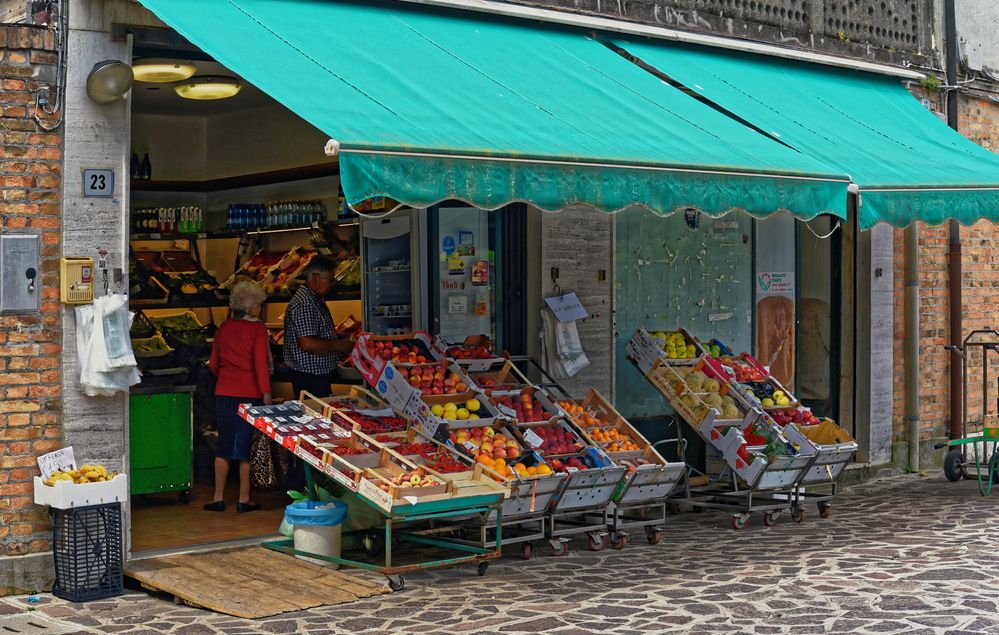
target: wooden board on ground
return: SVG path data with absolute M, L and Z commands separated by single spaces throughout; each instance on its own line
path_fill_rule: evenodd
M 258 546 L 253 546 L 207 552 L 163 556 L 133 561 L 127 564 L 125 574 L 141 583 L 144 587 L 171 594 L 186 603 L 237 617 L 253 619 L 322 606 L 353 602 L 358 599 L 387 593 L 389 589 L 336 570 L 320 566 Z

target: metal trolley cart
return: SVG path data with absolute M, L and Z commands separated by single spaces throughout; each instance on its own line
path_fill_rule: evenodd
M 710 481 L 707 485 L 688 488 L 689 502 L 698 507 L 723 509 L 732 512 L 733 528 L 741 529 L 746 526 L 753 512 L 764 512 L 764 524 L 772 525 L 784 510 L 790 509 L 793 520 L 802 521 L 803 513 L 794 504 L 794 490 L 815 460 L 815 455 L 801 455 L 759 408 L 746 408 L 735 395 L 729 395 L 731 388 L 723 379 L 717 379 L 699 343 L 682 330 L 678 332 L 688 344 L 686 359 L 679 360 L 667 357 L 654 339 L 643 329 L 639 329 L 628 345 L 628 356 L 670 402 L 675 410 L 705 441 L 709 446 Z M 758 429 L 765 432 L 764 446 L 751 446 L 746 439 Z M 682 428 L 678 426 L 679 447 L 684 447 Z M 700 350 L 700 355 L 688 354 Z
M 379 572 L 387 576 L 392 590 L 400 590 L 405 586 L 402 574 L 411 571 L 470 563 L 476 564 L 479 575 L 485 575 L 489 560 L 500 556 L 503 492 L 491 478 L 478 479 L 473 487 L 462 490 L 438 477 L 433 477 L 438 484 L 422 492 L 413 487 L 390 486 L 386 475 L 420 467 L 358 431 L 359 425 L 348 431 L 299 400 L 275 406 L 241 406 L 241 415 L 274 441 L 290 449 L 305 462 L 308 491 L 313 492 L 313 469 L 326 475 L 355 494 L 357 499 L 375 509 L 383 520 L 383 558 L 379 561 L 363 561 L 296 551 L 290 539 L 263 543 L 265 547 L 285 553 L 307 556 L 347 566 Z M 469 517 L 492 518 L 495 524 L 495 547 L 489 547 L 482 543 L 471 545 L 437 534 L 442 526 L 451 524 L 455 529 Z M 393 548 L 402 543 L 417 544 L 451 552 L 451 558 L 400 562 Z M 336 446 L 369 450 L 362 459 L 354 455 L 339 456 L 335 451 Z M 305 394 L 303 399 L 329 412 L 328 405 Z M 371 531 L 356 532 L 361 539 Z
M 551 545 L 554 555 L 565 555 L 568 551 L 565 537 L 586 534 L 591 550 L 601 550 L 606 546 L 607 524 L 603 514 L 626 472 L 626 468 L 616 466 L 605 457 L 599 457 L 607 464 L 570 474 L 562 488 L 552 503 L 546 518 L 547 522 L 546 536 Z
M 963 407 L 962 438 L 939 444 L 936 448 L 948 447 L 952 448 L 945 457 L 944 472 L 949 481 L 956 481 L 962 478 L 977 480 L 981 496 L 990 496 L 993 483 L 999 482 L 999 391 L 995 402 L 990 405 L 989 382 L 989 368 L 990 354 L 999 354 L 999 331 L 990 328 L 971 331 L 959 346 L 946 345 L 947 349 L 961 358 L 963 379 Z M 973 371 L 981 374 L 981 388 L 982 420 L 971 421 L 968 414 L 969 376 Z M 980 434 L 969 435 L 969 428 L 980 426 L 982 430 Z M 970 369 L 976 359 L 982 364 L 980 369 Z M 966 448 L 971 445 L 971 457 Z

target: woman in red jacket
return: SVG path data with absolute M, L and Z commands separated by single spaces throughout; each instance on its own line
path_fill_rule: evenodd
M 258 319 L 266 296 L 262 289 L 254 282 L 242 282 L 233 289 L 230 299 L 231 316 L 218 329 L 212 347 L 209 366 L 217 378 L 216 391 L 216 422 L 219 436 L 215 462 L 215 491 L 213 501 L 204 505 L 205 511 L 225 511 L 224 492 L 226 481 L 232 461 L 239 461 L 239 497 L 235 508 L 239 513 L 257 510 L 260 506 L 250 501 L 250 451 L 253 427 L 239 416 L 238 409 L 240 403 L 271 404 L 269 339 L 265 325 Z

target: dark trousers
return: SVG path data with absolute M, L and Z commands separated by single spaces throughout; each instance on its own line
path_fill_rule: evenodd
M 291 381 L 294 394 L 294 399 L 299 399 L 302 390 L 306 391 L 319 398 L 323 398 L 331 396 L 332 392 L 331 386 L 332 382 L 332 374 L 319 375 L 291 370 Z

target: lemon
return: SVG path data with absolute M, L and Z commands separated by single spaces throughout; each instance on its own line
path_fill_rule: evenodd
M 776 404 L 775 403 L 772 398 L 767 397 L 762 400 L 762 405 L 765 407 L 772 407 Z
M 459 408 L 456 412 L 456 418 L 459 420 L 468 420 L 470 412 L 465 408 Z
M 468 417 L 469 420 L 476 420 L 480 419 L 480 416 L 479 415 L 474 413 L 470 413 Z
M 476 399 L 471 399 L 466 402 L 465 406 L 468 411 L 473 412 L 477 412 L 481 406 L 480 402 Z
M 438 404 L 436 404 L 431 407 L 431 411 L 434 415 L 439 417 L 443 415 L 445 410 L 444 407 Z

